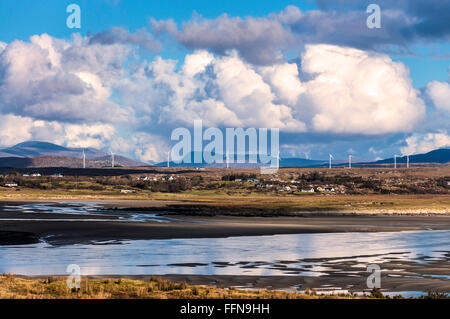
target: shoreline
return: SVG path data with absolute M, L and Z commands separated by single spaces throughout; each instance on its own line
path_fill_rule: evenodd
M 246 208 L 244 213 L 236 208 L 213 210 L 207 207 L 198 205 L 186 207 L 185 203 L 175 205 L 171 202 L 147 201 L 132 202 L 124 201 L 92 201 L 105 209 L 109 215 L 96 216 L 92 214 L 87 220 L 84 214 L 60 214 L 48 212 L 29 212 L 25 214 L 5 208 L 5 206 L 20 205 L 27 203 L 48 203 L 52 205 L 64 205 L 64 201 L 52 201 L 48 200 L 20 201 L 0 201 L 0 245 L 36 243 L 37 238 L 53 245 L 87 244 L 97 241 L 206 238 L 218 238 L 244 236 L 257 236 L 291 234 L 356 232 L 383 232 L 441 230 L 450 230 L 450 213 L 425 213 L 421 209 L 414 214 L 409 211 L 398 214 L 387 214 L 383 211 L 357 212 L 306 212 L 283 214 L 265 213 L 258 209 L 251 212 Z M 126 212 L 130 213 L 149 214 L 166 218 L 170 218 L 170 222 L 146 221 L 124 221 L 113 215 Z
M 34 299 L 38 298 L 51 299 L 121 299 L 125 298 L 142 299 L 204 299 L 257 299 L 261 300 L 268 299 L 406 299 L 450 299 L 448 293 L 431 291 L 426 294 L 409 294 L 391 292 L 387 292 L 380 289 L 367 289 L 362 292 L 354 291 L 336 291 L 326 292 L 313 289 L 294 289 L 290 291 L 273 289 L 252 289 L 244 287 L 228 287 L 213 285 L 190 284 L 185 281 L 178 282 L 159 276 L 149 276 L 145 278 L 129 278 L 112 276 L 82 277 L 80 281 L 80 288 L 67 288 L 66 276 L 27 277 L 9 274 L 0 276 L 0 299 Z
M 58 201 L 0 202 L 0 219 L 12 219 L 0 221 L 0 245 L 14 245 L 29 244 L 44 241 L 52 246 L 96 243 L 101 242 L 106 245 L 122 241 L 134 240 L 206 238 L 218 238 L 244 236 L 262 236 L 288 234 L 334 233 L 359 232 L 386 232 L 450 230 L 450 214 L 396 214 L 392 215 L 380 214 L 340 214 L 317 212 L 293 216 L 260 216 L 213 214 L 208 210 L 204 215 L 199 214 L 200 210 L 195 213 L 179 214 L 180 206 L 171 212 L 173 203 L 151 202 L 152 206 L 147 202 L 136 202 L 134 206 L 125 201 L 93 201 L 97 206 L 104 207 L 99 211 L 107 215 L 89 215 L 89 220 L 85 221 L 88 215 L 79 213 L 59 213 L 29 209 L 26 213 L 19 210 L 10 210 L 11 206 L 27 203 L 47 203 L 61 207 L 70 202 Z M 252 275 L 220 275 L 166 274 L 157 276 L 175 282 L 185 282 L 192 285 L 235 287 L 242 289 L 313 289 L 336 287 L 345 290 L 348 285 L 352 291 L 364 291 L 367 274 L 366 269 L 355 269 L 355 264 L 347 262 L 323 276 L 287 275 L 266 276 Z M 386 263 L 383 269 L 382 288 L 389 292 L 416 291 L 425 291 L 450 292 L 450 281 L 445 279 L 448 273 L 448 265 L 443 261 L 437 261 L 431 266 L 431 273 L 439 278 L 429 277 L 429 269 L 421 274 L 420 264 L 406 260 L 399 260 Z M 170 218 L 170 222 L 162 222 L 153 220 L 139 221 L 124 221 L 114 214 L 127 213 L 159 215 L 161 219 Z M 150 275 L 111 275 L 86 276 L 93 279 L 122 278 L 148 280 Z M 395 269 L 404 269 L 401 276 Z M 351 273 L 355 271 L 359 272 L 357 276 Z M 327 259 L 319 258 L 318 263 Z M 48 276 L 28 276 L 39 278 Z M 343 277 L 343 273 L 352 275 Z
M 361 277 L 354 277 L 328 276 L 322 277 L 304 276 L 270 275 L 266 276 L 260 275 L 206 275 L 184 274 L 146 275 L 116 275 L 112 274 L 98 275 L 82 275 L 81 278 L 86 279 L 94 279 L 98 280 L 107 279 L 125 279 L 143 281 L 150 281 L 152 278 L 157 277 L 176 283 L 184 283 L 191 285 L 218 288 L 224 288 L 246 290 L 251 290 L 284 291 L 289 292 L 311 290 L 315 290 L 322 293 L 337 292 L 369 292 L 370 294 L 371 289 L 367 288 L 366 281 L 367 272 L 363 272 Z M 430 278 L 395 278 L 384 275 L 381 278 L 381 292 L 384 293 L 425 293 L 429 292 L 450 293 L 450 283 L 446 280 L 441 280 Z M 38 275 L 28 276 L 27 275 L 15 275 L 22 278 L 37 279 L 45 279 L 51 277 L 62 279 L 66 279 L 68 275 L 61 274 L 51 275 Z

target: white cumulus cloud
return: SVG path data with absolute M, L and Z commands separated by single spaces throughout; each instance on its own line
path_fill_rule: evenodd
M 407 145 L 401 148 L 402 155 L 415 154 L 426 153 L 433 150 L 440 148 L 446 147 L 450 147 L 450 135 L 447 134 L 447 132 L 441 132 L 437 133 L 415 134 L 409 137 L 405 141 Z
M 446 82 L 433 81 L 427 84 L 427 92 L 436 108 L 442 110 L 450 112 L 450 85 Z
M 425 116 L 425 104 L 418 96 L 418 92 L 412 87 L 408 69 L 402 63 L 394 62 L 386 55 L 377 54 L 350 48 L 341 47 L 330 45 L 308 45 L 302 59 L 302 70 L 316 77 L 305 83 L 306 89 L 304 104 L 300 108 L 311 107 L 310 115 L 312 119 L 312 127 L 315 131 L 326 132 L 366 134 L 380 134 L 398 132 L 411 131 L 416 123 Z

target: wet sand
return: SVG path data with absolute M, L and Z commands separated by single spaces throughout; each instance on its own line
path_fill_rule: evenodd
M 450 230 L 450 215 L 349 215 L 315 214 L 291 217 L 203 216 L 186 216 L 175 214 L 168 208 L 165 213 L 163 208 L 167 203 L 156 202 L 154 207 L 158 207 L 158 214 L 171 217 L 171 222 L 144 221 L 128 221 L 120 220 L 114 213 L 123 212 L 129 203 L 101 203 L 107 207 L 122 208 L 118 211 L 108 211 L 102 215 L 92 215 L 88 216 L 81 214 L 59 214 L 36 212 L 29 212 L 25 213 L 5 209 L 5 205 L 12 206 L 25 203 L 9 201 L 0 205 L 0 245 L 36 242 L 36 238 L 43 239 L 50 244 L 57 245 L 64 245 L 114 240 L 161 239 L 188 238 L 215 238 L 237 236 L 252 236 L 284 234 L 351 232 L 381 232 L 423 230 Z M 155 214 L 153 210 L 144 211 L 139 214 Z
M 9 201 L 0 204 L 0 245 L 11 245 L 30 244 L 43 240 L 52 245 L 90 244 L 94 242 L 142 239 L 207 238 L 287 234 L 353 232 L 388 232 L 418 230 L 450 230 L 450 216 L 446 214 L 424 214 L 404 215 L 368 214 L 314 213 L 293 217 L 279 217 L 217 216 L 182 215 L 170 209 L 171 202 L 138 203 L 131 206 L 129 202 L 104 202 L 98 204 L 108 209 L 88 215 L 72 213 L 66 214 L 30 210 L 26 212 L 10 209 L 12 207 L 29 203 Z M 174 274 L 160 276 L 173 281 L 185 281 L 190 284 L 208 285 L 254 289 L 264 288 L 271 289 L 310 289 L 361 291 L 367 290 L 366 279 L 368 275 L 366 268 L 358 263 L 356 256 L 347 256 L 344 261 L 331 258 L 320 258 L 308 261 L 320 264 L 330 269 L 320 276 L 305 276 L 300 273 L 309 269 L 300 269 L 298 265 L 294 265 L 297 261 L 279 261 L 269 265 L 274 269 L 283 269 L 288 275 L 273 276 L 221 275 L 182 275 Z M 444 258 L 425 260 L 410 260 L 389 256 L 382 264 L 382 289 L 391 292 L 414 291 L 429 291 L 450 292 L 450 276 L 449 252 L 445 252 Z M 138 221 L 120 219 L 120 214 L 137 212 L 151 215 L 160 214 L 162 220 Z M 117 277 L 148 280 L 151 276 L 143 275 L 105 275 L 87 277 L 94 278 Z M 227 262 L 215 262 L 213 267 L 228 267 Z M 177 264 L 178 267 L 197 267 L 203 264 Z M 70 204 L 50 203 L 59 207 Z M 250 264 L 244 267 L 258 267 Z
M 293 275 L 264 276 L 250 275 L 197 275 L 173 274 L 158 276 L 178 283 L 183 281 L 193 285 L 208 285 L 218 287 L 238 287 L 244 289 L 284 289 L 295 290 L 316 289 L 323 292 L 344 290 L 357 292 L 370 291 L 367 287 L 367 278 L 369 274 L 365 265 L 357 260 L 359 256 L 346 256 L 348 257 L 303 259 L 319 264 L 328 268 L 321 276 L 306 276 L 294 273 L 303 271 L 294 265 L 299 261 L 280 261 L 272 263 L 271 267 L 281 267 L 286 270 L 290 269 Z M 379 264 L 382 270 L 381 279 L 382 290 L 391 292 L 420 291 L 450 292 L 450 252 L 446 252 L 439 258 L 432 258 L 423 256 L 415 260 L 407 260 L 402 257 L 402 253 L 392 254 L 386 254 L 383 262 Z M 144 275 L 101 275 L 97 276 L 86 276 L 90 278 L 127 278 L 141 280 L 149 280 L 152 276 Z M 248 267 L 258 267 L 258 263 L 250 263 L 240 262 L 244 264 L 249 264 Z M 230 263 L 215 263 L 217 267 L 225 267 Z M 196 264 L 186 264 L 185 267 L 196 267 Z

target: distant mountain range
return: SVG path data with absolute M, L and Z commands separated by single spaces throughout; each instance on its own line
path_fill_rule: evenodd
M 444 164 L 450 162 L 450 149 L 437 149 L 424 154 L 418 154 L 409 156 L 410 163 L 437 163 Z M 371 163 L 375 164 L 385 164 L 394 162 L 394 157 L 385 159 L 374 162 Z M 403 156 L 396 159 L 397 163 L 407 163 L 407 156 Z M 366 164 L 371 164 L 370 162 Z
M 192 152 L 185 156 L 183 161 L 178 162 L 170 161 L 170 167 L 184 167 L 188 166 L 195 167 L 226 167 L 226 155 L 218 155 L 219 159 L 221 157 L 223 163 L 215 163 L 211 164 L 207 163 L 204 159 L 201 163 L 194 163 L 194 159 L 196 152 Z M 322 160 L 314 160 L 299 158 L 280 158 L 279 166 L 282 167 L 311 167 L 311 166 L 323 164 L 325 162 Z M 230 159 L 229 167 L 234 168 L 258 168 L 262 166 L 266 166 L 270 165 L 270 162 L 266 164 L 258 163 L 250 163 L 248 154 L 243 155 L 245 159 L 245 163 L 231 163 L 233 161 Z M 167 161 L 164 162 L 156 163 L 155 166 L 161 166 L 159 167 L 167 166 Z M 237 156 L 235 156 L 235 162 L 237 161 Z M 271 158 L 275 162 L 275 158 Z M 201 153 L 198 155 L 202 155 Z
M 26 142 L 23 142 L 8 148 L 0 149 L 0 157 L 20 157 L 24 158 L 40 156 L 57 156 L 80 157 L 84 149 L 87 158 L 94 158 L 107 155 L 106 153 L 101 151 L 94 148 L 70 148 L 57 145 L 52 143 L 36 141 L 30 141 Z
M 111 155 L 94 148 L 73 148 L 65 147 L 51 143 L 36 141 L 27 141 L 8 148 L 0 149 L 0 167 L 22 168 L 33 167 L 58 167 L 79 168 L 83 166 L 82 154 L 84 150 L 86 157 L 86 167 L 106 167 L 111 166 Z M 419 163 L 427 164 L 425 163 L 441 164 L 450 163 L 450 149 L 438 149 L 424 154 L 410 155 L 410 164 Z M 323 167 L 328 166 L 328 160 L 319 160 L 299 158 L 281 158 L 279 162 L 279 167 Z M 136 161 L 132 159 L 119 155 L 114 155 L 115 162 L 115 166 L 133 167 L 142 166 L 149 166 L 150 164 Z M 354 166 L 374 166 L 390 164 L 394 162 L 394 158 L 390 158 L 377 161 L 370 161 L 354 157 L 352 160 Z M 190 166 L 193 167 L 225 167 L 225 156 L 222 155 L 224 164 L 209 164 L 204 161 L 202 163 L 194 164 L 175 163 L 171 161 L 169 166 L 174 167 Z M 268 165 L 259 163 L 248 163 L 249 159 L 248 153 L 245 157 L 246 163 L 234 163 L 229 166 L 233 168 L 257 168 Z M 343 166 L 348 165 L 348 159 L 334 159 L 333 166 Z M 406 156 L 396 158 L 399 165 L 406 163 Z M 155 164 L 155 166 L 167 166 L 167 161 Z M 193 152 L 188 155 L 193 163 L 195 153 Z
M 411 164 L 418 163 L 427 164 L 425 163 L 441 164 L 450 163 L 450 149 L 438 149 L 427 153 L 414 155 L 409 156 Z M 329 160 L 319 160 L 299 158 L 280 158 L 279 167 L 325 167 L 329 165 Z M 204 161 L 201 163 L 193 163 L 194 155 L 194 151 L 185 157 L 190 159 L 191 164 L 170 162 L 171 167 L 184 167 L 188 166 L 193 167 L 225 167 L 226 165 L 225 156 L 222 156 L 223 162 L 222 164 L 209 164 Z M 394 158 L 390 158 L 376 161 L 372 161 L 362 158 L 352 157 L 352 166 L 376 166 L 386 164 L 394 163 Z M 235 163 L 228 165 L 232 168 L 236 167 L 243 168 L 258 168 L 269 164 L 253 163 L 248 163 L 249 156 L 246 153 L 245 158 L 246 163 Z M 348 165 L 348 159 L 332 159 L 332 165 L 339 167 Z M 407 162 L 406 156 L 397 157 L 397 163 L 400 164 Z M 164 162 L 156 163 L 155 166 L 167 166 L 167 161 Z
M 111 156 L 104 152 L 94 148 L 70 148 L 61 146 L 51 143 L 36 141 L 27 141 L 8 148 L 0 149 L 0 167 L 15 167 L 19 168 L 34 167 L 68 167 L 73 168 L 82 167 L 83 163 L 82 156 L 83 150 L 86 157 L 86 167 L 98 167 L 111 166 Z M 144 166 L 149 164 L 136 161 L 126 157 L 118 155 L 114 155 L 115 166 Z

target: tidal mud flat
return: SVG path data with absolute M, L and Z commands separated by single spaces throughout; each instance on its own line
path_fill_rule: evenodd
M 217 215 L 213 216 L 183 215 L 159 204 L 158 211 L 145 208 L 120 206 L 116 203 L 80 202 L 29 202 L 3 204 L 0 209 L 0 272 L 30 276 L 63 275 L 67 264 L 80 264 L 83 275 L 104 278 L 113 276 L 144 280 L 154 274 L 170 280 L 195 284 L 256 289 L 260 288 L 293 290 L 315 289 L 326 291 L 362 291 L 366 288 L 367 266 L 375 263 L 382 268 L 382 289 L 386 292 L 403 292 L 450 291 L 450 218 L 446 215 L 335 215 L 331 214 L 290 217 L 253 217 Z
M 245 216 L 217 214 L 212 215 L 207 209 L 203 215 L 198 206 L 193 214 L 192 208 L 184 213 L 181 209 L 159 202 L 149 202 L 132 205 L 128 202 L 9 202 L 0 203 L 0 245 L 35 243 L 38 239 L 54 245 L 84 244 L 97 241 L 192 238 L 219 238 L 239 236 L 258 236 L 284 234 L 357 232 L 378 232 L 436 230 L 450 230 L 450 214 L 397 214 L 393 215 L 379 214 L 347 214 L 339 212 L 311 212 L 296 216 Z

